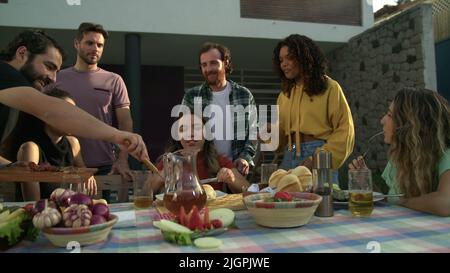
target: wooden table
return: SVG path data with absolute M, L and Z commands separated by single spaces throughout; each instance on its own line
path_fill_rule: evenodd
M 0 169 L 0 182 L 38 182 L 61 183 L 83 183 L 87 181 L 98 170 L 95 168 L 87 168 L 65 167 L 57 171 L 33 171 L 26 167 L 7 167 Z

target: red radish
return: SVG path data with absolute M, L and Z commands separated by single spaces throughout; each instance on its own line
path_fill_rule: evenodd
M 212 228 L 212 224 L 208 222 L 205 222 L 203 225 L 204 229 L 208 229 L 208 230 Z
M 26 204 L 23 208 L 29 216 L 34 217 L 34 215 L 38 213 L 38 211 L 34 206 L 32 203 L 28 203 L 30 204 Z
M 107 222 L 105 218 L 103 216 L 99 215 L 93 215 L 91 219 L 91 221 L 90 225 L 94 225 L 101 224 Z
M 215 219 L 211 221 L 211 223 L 214 227 L 214 228 L 218 229 L 216 228 L 221 228 L 223 226 L 222 222 L 218 219 Z
M 108 219 L 109 215 L 109 210 L 108 206 L 101 203 L 98 203 L 94 205 L 91 210 L 93 215 L 99 215 L 105 218 L 106 219 Z

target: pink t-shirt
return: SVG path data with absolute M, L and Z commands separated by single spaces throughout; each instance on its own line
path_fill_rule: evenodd
M 115 118 L 115 109 L 125 107 L 130 105 L 127 89 L 123 79 L 119 75 L 99 68 L 96 72 L 78 72 L 72 67 L 68 68 L 60 71 L 57 76 L 56 88 L 57 87 L 70 93 L 73 97 L 77 106 L 109 125 L 112 125 Z M 87 167 L 97 167 L 112 164 L 114 160 L 113 146 L 109 142 L 79 138 L 83 158 Z

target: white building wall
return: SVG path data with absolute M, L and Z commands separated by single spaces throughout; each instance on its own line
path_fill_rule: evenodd
M 352 26 L 268 20 L 240 18 L 240 0 L 132 0 L 128 1 L 120 0 L 12 0 L 5 4 L 0 4 L 0 26 L 9 26 L 66 29 L 74 29 L 83 21 L 101 22 L 109 31 L 176 34 L 256 38 L 279 39 L 293 33 L 301 33 L 308 36 L 317 41 L 338 42 L 336 43 L 346 42 L 352 37 L 371 27 L 373 22 L 372 0 L 362 0 L 363 26 Z

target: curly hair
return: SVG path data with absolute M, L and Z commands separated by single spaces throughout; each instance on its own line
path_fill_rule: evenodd
M 439 161 L 450 145 L 450 111 L 448 103 L 445 99 L 436 92 L 427 89 L 411 88 L 403 88 L 396 95 L 393 101 L 393 111 L 392 116 L 394 128 L 393 137 L 389 152 L 389 156 L 397 170 L 397 175 L 396 179 L 401 191 L 405 193 L 406 197 L 416 197 L 436 190 L 438 185 L 438 172 L 437 168 Z
M 287 79 L 280 67 L 280 63 L 279 54 L 282 47 L 287 46 L 291 56 L 297 60 L 300 70 L 300 76 L 303 80 L 305 88 L 305 92 L 310 96 L 322 94 L 326 90 L 327 86 L 326 72 L 327 68 L 327 61 L 321 49 L 309 38 L 305 36 L 297 34 L 292 34 L 279 42 L 273 51 L 273 68 L 282 80 L 282 92 L 289 96 L 292 89 L 295 85 L 295 79 Z
M 224 62 L 225 66 L 225 70 L 227 74 L 231 74 L 233 72 L 233 68 L 231 56 L 231 51 L 226 47 L 220 44 L 216 43 L 206 42 L 201 47 L 199 51 L 198 58 L 200 61 L 200 57 L 203 53 L 207 52 L 212 49 L 216 49 L 220 52 L 221 56 L 221 60 Z
M 36 55 L 45 54 L 49 47 L 53 47 L 57 49 L 61 55 L 61 56 L 64 61 L 66 57 L 66 53 L 60 45 L 51 37 L 41 30 L 27 30 L 20 33 L 9 43 L 5 49 L 0 52 L 0 60 L 8 62 L 13 60 L 15 56 L 17 49 L 22 46 L 25 46 L 30 53 L 29 62 L 33 60 Z

